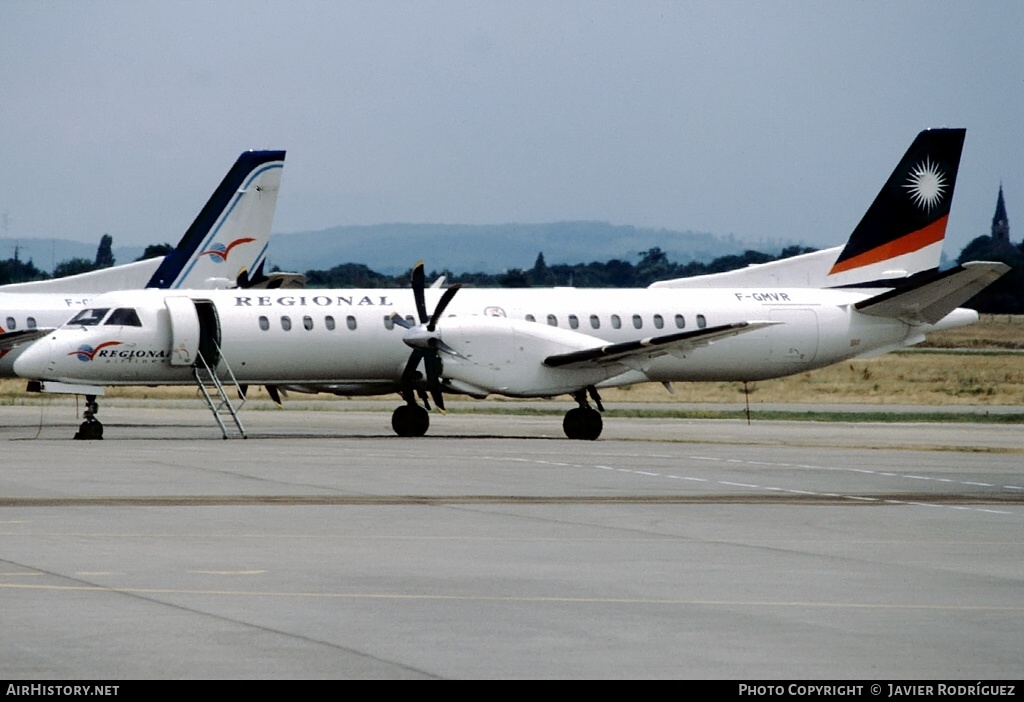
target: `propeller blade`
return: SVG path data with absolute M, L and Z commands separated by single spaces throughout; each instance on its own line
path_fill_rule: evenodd
M 411 329 L 413 325 L 411 324 L 403 317 L 396 312 L 393 312 L 391 316 L 392 321 L 397 325 L 403 328 L 407 329 Z
M 434 404 L 439 410 L 444 411 L 444 407 L 443 394 L 440 385 L 440 377 L 443 370 L 443 365 L 441 359 L 436 352 L 429 354 L 424 357 L 424 362 L 427 373 L 427 386 L 430 393 L 434 400 Z
M 451 355 L 460 358 L 468 360 L 467 357 L 458 352 L 458 351 L 438 338 L 435 338 L 430 340 L 429 344 L 431 348 Z
M 425 408 L 428 412 L 431 409 L 429 399 L 426 393 L 421 390 L 417 390 L 418 394 Z
M 418 365 L 424 356 L 424 352 L 419 349 L 414 349 L 403 372 L 401 379 L 401 383 L 403 387 L 409 387 L 415 378 Z
M 265 282 L 270 279 L 264 274 L 264 265 L 265 261 L 261 261 L 258 267 L 251 275 L 247 268 L 243 268 L 239 273 L 236 279 L 236 287 L 245 289 L 252 288 Z
M 273 402 L 279 406 L 283 406 L 280 395 L 276 386 L 272 385 L 265 386 L 268 393 Z
M 420 323 L 427 323 L 429 316 L 426 309 L 425 296 L 424 292 L 425 282 L 424 264 L 420 260 L 413 269 L 411 278 L 411 282 Z
M 456 284 L 446 289 L 432 315 L 427 326 L 427 330 L 431 332 L 435 331 L 436 325 L 444 311 L 454 296 L 461 288 L 461 284 Z

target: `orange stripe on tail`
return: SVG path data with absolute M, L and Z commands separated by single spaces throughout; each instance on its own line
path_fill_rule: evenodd
M 829 272 L 830 275 L 877 263 L 919 250 L 944 238 L 948 218 L 947 214 L 925 227 L 859 255 L 836 263 Z

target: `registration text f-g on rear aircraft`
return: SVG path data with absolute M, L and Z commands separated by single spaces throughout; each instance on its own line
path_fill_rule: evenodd
M 227 380 L 349 395 L 400 394 L 404 401 L 391 418 L 397 434 L 414 437 L 427 432 L 430 402 L 443 409 L 445 395 L 536 397 L 570 394 L 580 405 L 568 412 L 562 425 L 568 438 L 596 439 L 602 430 L 600 388 L 648 382 L 701 381 L 748 381 L 792 375 L 858 356 L 873 355 L 920 342 L 928 331 L 972 323 L 978 315 L 959 306 L 1007 270 L 1003 264 L 974 262 L 940 272 L 937 268 L 965 133 L 961 128 L 922 131 L 904 156 L 846 245 L 726 274 L 661 282 L 645 289 L 426 289 L 421 264 L 414 269 L 411 289 L 248 291 L 144 291 L 98 297 L 90 308 L 24 352 L 14 370 L 25 378 L 102 385 L 209 384 Z

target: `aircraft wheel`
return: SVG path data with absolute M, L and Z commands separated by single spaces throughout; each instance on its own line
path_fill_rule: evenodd
M 419 437 L 425 435 L 429 426 L 429 413 L 424 409 L 416 405 L 403 405 L 395 409 L 392 418 L 392 426 L 396 434 L 403 437 Z
M 79 440 L 103 440 L 103 425 L 97 420 L 91 418 L 81 424 L 79 429 L 72 439 Z
M 566 436 L 571 439 L 578 440 L 596 440 L 601 434 L 603 427 L 603 421 L 599 412 L 589 407 L 577 407 L 567 412 L 563 421 L 563 429 Z

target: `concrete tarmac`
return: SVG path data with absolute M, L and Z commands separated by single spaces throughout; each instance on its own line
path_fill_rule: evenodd
M 573 442 L 561 437 L 560 418 L 452 413 L 432 419 L 431 433 L 420 440 L 391 436 L 390 409 L 243 411 L 249 439 L 222 440 L 208 412 L 195 407 L 152 408 L 104 403 L 105 440 L 70 441 L 79 420 L 68 406 L 0 407 L 0 628 L 0 677 L 11 680 L 338 678 L 912 679 L 957 680 L 1017 679 L 1024 663 L 1024 428 L 1019 425 L 768 422 L 725 420 L 608 419 L 599 442 Z

